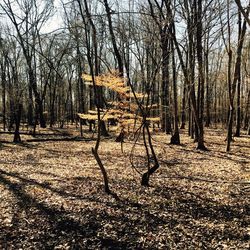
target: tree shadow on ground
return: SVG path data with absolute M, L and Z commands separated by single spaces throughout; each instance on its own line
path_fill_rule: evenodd
M 29 143 L 25 141 L 18 142 L 8 141 L 2 141 L 3 145 L 4 148 L 5 146 L 8 147 L 5 145 L 16 145 L 24 148 L 31 149 L 37 149 L 37 145 L 35 145 L 31 143 Z
M 99 238 L 96 231 L 101 228 L 100 220 L 96 220 L 96 211 L 90 211 L 86 214 L 86 210 L 82 212 L 77 216 L 66 211 L 57 205 L 49 204 L 39 201 L 24 191 L 25 181 L 22 177 L 18 179 L 24 181 L 17 183 L 10 181 L 8 177 L 13 175 L 7 175 L 1 171 L 0 176 L 0 183 L 4 185 L 14 196 L 17 204 L 10 204 L 8 205 L 16 207 L 13 215 L 11 227 L 2 227 L 2 230 L 0 234 L 0 246 L 4 249 L 23 247 L 29 248 L 32 247 L 38 249 L 54 249 L 54 247 L 70 247 L 72 249 L 89 249 L 101 248 L 109 244 L 115 248 L 123 249 L 126 245 L 124 242 Z M 60 194 L 64 195 L 64 191 L 56 191 Z M 28 182 L 33 184 L 33 180 Z M 25 217 L 22 215 L 25 211 Z M 15 179 L 18 175 L 14 175 Z
M 165 249 L 174 248 L 183 241 L 189 246 L 198 247 L 197 243 L 201 242 L 209 248 L 213 248 L 212 241 L 221 241 L 234 240 L 244 244 L 248 240 L 247 235 L 243 229 L 249 225 L 249 205 L 225 205 L 197 194 L 174 187 L 156 186 L 153 192 L 147 193 L 145 188 L 138 193 L 138 202 L 133 201 L 132 197 L 120 195 L 119 200 L 114 199 L 97 190 L 87 196 L 79 193 L 78 188 L 81 183 L 86 187 L 96 180 L 86 177 L 66 178 L 69 183 L 62 188 L 54 187 L 47 183 L 24 177 L 20 173 L 0 170 L 0 183 L 14 196 L 13 204 L 7 204 L 13 208 L 12 226 L 1 227 L 0 240 L 3 249 L 16 248 L 54 249 L 54 247 L 75 249 L 156 249 L 160 247 L 160 243 L 164 245 Z M 85 206 L 78 209 L 75 207 L 65 208 L 59 203 L 45 197 L 35 197 L 27 192 L 26 185 L 33 185 L 52 192 L 61 197 L 68 202 L 72 198 L 79 203 L 84 202 Z M 128 193 L 134 193 L 132 181 L 127 180 L 124 187 Z M 118 190 L 118 181 L 113 188 Z M 149 202 L 140 202 L 148 198 Z M 224 229 L 216 225 L 225 225 Z M 206 227 L 212 223 L 214 227 Z

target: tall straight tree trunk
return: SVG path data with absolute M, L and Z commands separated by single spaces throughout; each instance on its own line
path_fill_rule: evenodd
M 70 110 L 69 109 L 70 114 L 69 114 L 72 125 L 74 122 L 74 113 L 73 109 L 74 111 L 73 96 L 72 85 L 73 71 L 72 74 L 69 80 L 69 96 Z
M 96 27 L 93 21 L 89 11 L 88 5 L 86 0 L 84 0 L 84 5 L 88 20 L 92 29 L 92 41 L 93 57 L 92 62 L 94 66 L 94 76 L 98 76 L 100 72 L 99 73 L 100 65 L 99 67 L 98 49 L 97 34 Z M 119 57 L 120 56 L 117 46 L 116 48 L 115 35 L 114 37 L 112 22 L 110 10 L 107 2 L 106 0 L 105 5 L 105 6 L 108 18 L 109 27 L 112 40 L 114 49 L 116 54 L 116 58 L 117 56 Z M 97 94 L 99 98 L 98 101 L 98 106 L 101 110 L 102 109 L 104 108 L 103 89 L 101 86 L 95 86 L 96 90 L 93 90 L 98 92 Z M 100 120 L 100 131 L 102 136 L 109 136 L 104 120 Z M 120 64 L 121 63 L 119 60 L 123 60 L 120 58 L 118 59 L 119 62 L 119 71 L 121 76 L 123 75 L 123 71 L 120 67 L 124 68 Z M 115 43 L 115 48 L 114 45 L 114 41 Z
M 27 113 L 28 119 L 28 125 L 32 126 L 33 124 L 33 100 L 32 87 L 30 83 L 29 82 L 28 91 L 28 115 Z
M 237 94 L 236 119 L 236 129 L 235 136 L 238 137 L 240 136 L 241 118 L 241 83 L 241 52 L 239 55 L 239 65 L 237 71 Z M 239 36 L 238 40 L 240 40 L 241 32 L 242 32 L 241 30 L 242 20 L 240 11 L 239 10 L 238 17 L 238 22 Z
M 4 58 L 3 60 L 5 61 L 1 63 L 1 70 L 2 74 L 1 72 L 2 89 L 2 98 L 3 112 L 2 110 L 3 114 L 3 128 L 5 132 L 6 128 L 6 62 Z
M 240 71 L 239 73 L 237 87 L 237 102 L 236 106 L 237 104 L 236 115 L 236 131 L 234 136 L 237 137 L 241 136 L 240 135 L 241 121 L 241 72 L 240 74 L 241 70 L 241 66 L 239 66 L 239 71 Z
M 171 33 L 173 40 L 174 38 L 174 43 L 177 51 L 180 62 L 183 72 L 186 82 L 189 87 L 189 94 L 190 102 L 192 110 L 192 115 L 193 113 L 195 123 L 198 128 L 198 133 L 199 133 L 197 149 L 206 150 L 208 150 L 207 149 L 204 144 L 204 138 L 203 123 L 202 123 L 198 113 L 197 111 L 195 95 L 194 88 L 194 84 L 190 82 L 190 79 L 188 71 L 184 63 L 182 54 L 178 43 L 176 37 L 175 33 L 175 29 L 173 27 L 173 31 Z
M 191 105 L 190 98 L 188 98 L 188 135 L 192 138 L 193 138 L 192 133 L 192 114 Z
M 170 109 L 169 104 L 170 104 L 169 85 L 170 80 L 169 73 L 170 52 L 169 40 L 167 36 L 167 31 L 166 33 L 165 29 L 161 31 L 161 36 L 162 56 L 162 94 L 161 92 L 162 100 L 162 130 L 169 134 L 171 133 Z
M 217 80 L 215 80 L 214 87 L 214 106 L 213 104 L 214 108 L 214 115 L 212 116 L 213 118 L 213 123 L 214 121 L 216 128 L 217 126 L 217 121 L 218 123 L 217 114 L 217 101 L 218 103 L 217 98 Z
M 29 71 L 29 83 L 32 88 L 33 94 L 34 92 L 35 102 L 36 109 L 35 111 L 37 112 L 36 116 L 39 117 L 40 122 L 40 126 L 43 128 L 47 127 L 46 126 L 46 123 L 43 112 L 43 103 L 39 93 L 37 87 L 36 77 L 34 72 L 32 68 L 31 62 L 28 63 Z
M 204 145 L 204 129 L 203 125 L 204 109 L 204 78 L 203 57 L 202 36 L 202 29 L 203 31 L 202 24 L 202 0 L 198 0 L 196 13 L 197 15 L 197 20 L 196 41 L 198 68 L 199 80 L 200 90 L 199 92 L 200 96 L 199 105 L 198 124 L 197 124 L 199 132 L 198 140 L 198 144 L 197 148 L 203 150 L 207 148 Z
M 208 127 L 209 127 L 211 122 L 210 111 L 210 106 L 211 100 L 209 80 L 209 67 L 208 50 L 208 46 L 207 46 L 205 54 L 205 67 L 206 71 L 205 69 L 206 89 L 206 122 L 205 126 Z
M 232 139 L 233 118 L 234 112 L 234 98 L 236 90 L 236 85 L 239 78 L 240 71 L 241 67 L 240 68 L 241 62 L 241 57 L 243 46 L 246 30 L 247 24 L 245 19 L 242 26 L 242 28 L 239 28 L 239 36 L 237 49 L 236 54 L 236 61 L 235 66 L 233 80 L 231 84 L 231 66 L 229 66 L 228 78 L 229 78 L 228 84 L 229 90 L 229 98 L 230 104 L 229 113 L 228 126 L 227 135 L 227 139 L 226 152 L 230 151 L 230 146 Z M 232 52 L 230 48 L 229 54 L 229 58 L 232 62 Z M 247 11 L 247 15 L 249 15 L 250 7 Z M 230 26 L 228 29 L 230 30 Z
M 197 123 L 198 119 L 195 119 L 196 115 L 198 117 L 199 112 L 199 107 L 197 108 L 196 98 L 195 89 L 195 43 L 194 38 L 195 40 L 194 33 L 195 35 L 194 24 L 194 5 L 191 6 L 191 10 L 189 12 L 189 8 L 187 2 L 188 1 L 185 1 L 185 5 L 187 10 L 188 10 L 189 15 L 188 20 L 188 46 L 187 61 L 186 65 L 187 69 L 187 83 L 189 84 L 186 84 L 188 92 L 189 116 L 189 134 L 194 141 L 197 142 L 198 140 L 198 127 Z
M 83 67 L 82 64 L 82 59 L 80 50 L 79 46 L 79 38 L 77 34 L 77 43 L 76 41 L 77 47 L 76 49 L 77 53 L 77 73 L 78 89 L 78 99 L 79 103 L 78 110 L 79 113 L 84 113 L 84 84 L 82 78 Z
M 187 81 L 184 81 L 183 86 L 182 102 L 181 113 L 181 124 L 180 129 L 185 129 L 186 121 L 186 109 L 185 111 L 186 107 L 186 87 L 185 82 Z
M 57 81 L 58 77 L 55 78 L 57 79 L 52 78 L 53 80 L 52 79 L 52 84 L 50 86 L 50 127 L 54 127 L 52 126 L 54 125 L 56 120 L 55 111 L 56 94 L 57 88 Z
M 174 47 L 173 38 L 171 41 L 172 63 L 172 67 L 173 81 L 173 88 L 174 106 L 174 132 L 171 138 L 171 144 L 179 145 L 180 144 L 180 140 L 178 124 L 178 108 L 177 91 L 177 85 L 176 72 L 175 55 L 174 51 Z
M 250 90 L 249 88 L 248 93 L 245 105 L 245 109 L 244 124 L 244 129 L 248 130 L 246 129 L 248 129 L 248 124 L 250 124 Z

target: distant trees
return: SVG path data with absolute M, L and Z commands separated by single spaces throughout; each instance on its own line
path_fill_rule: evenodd
M 23 102 L 23 98 L 22 96 L 24 91 L 25 85 L 22 78 L 22 69 L 23 71 L 22 62 L 23 59 L 19 49 L 18 51 L 16 41 L 13 39 L 8 41 L 1 38 L 1 44 L 3 55 L 1 64 L 2 76 L 2 84 L 3 92 L 2 96 L 3 108 L 3 124 L 5 130 L 6 124 L 6 118 L 9 116 L 10 120 L 8 127 L 9 130 L 14 128 L 14 137 L 13 142 L 20 142 L 21 140 L 20 134 L 19 132 Z M 7 111 L 9 110 L 9 115 L 7 115 Z M 9 109 L 8 108 L 5 106 L 9 106 Z
M 165 1 L 154 1 L 148 0 L 150 14 L 158 29 L 160 46 L 161 50 L 161 67 L 162 71 L 161 94 L 161 116 L 162 130 L 169 134 L 170 134 L 171 130 L 170 109 L 170 96 L 169 92 L 170 86 L 170 56 L 171 52 L 170 47 L 171 42 L 170 32 L 172 20 L 171 19 L 171 14 L 169 13 L 171 2 L 167 0 Z
M 247 27 L 247 22 L 245 18 L 242 25 L 241 17 L 241 13 L 238 9 L 238 39 L 236 47 L 235 59 L 235 63 L 233 62 L 234 58 L 232 44 L 232 31 L 230 19 L 231 17 L 230 8 L 231 6 L 229 1 L 227 1 L 226 15 L 226 19 L 227 35 L 228 39 L 226 40 L 224 31 L 222 28 L 222 33 L 224 44 L 228 55 L 227 76 L 228 91 L 229 105 L 227 125 L 227 139 L 226 152 L 230 151 L 230 146 L 233 139 L 233 125 L 235 110 L 235 105 L 234 101 L 236 92 L 237 90 L 237 108 L 236 131 L 235 135 L 238 136 L 240 135 L 241 118 L 240 111 L 241 102 L 240 104 L 240 94 L 242 73 L 241 69 L 242 59 L 243 46 Z M 248 8 L 246 14 L 248 17 L 250 9 Z
M 161 130 L 168 134 L 172 133 L 170 143 L 180 144 L 179 126 L 182 130 L 188 127 L 189 134 L 197 144 L 197 148 L 205 150 L 205 135 L 206 127 L 213 128 L 219 124 L 227 128 L 227 152 L 234 136 L 240 136 L 243 130 L 249 130 L 249 30 L 249 6 L 241 1 L 212 1 L 190 0 L 179 1 L 159 0 L 136 1 L 132 0 L 122 3 L 109 0 L 75 1 L 71 2 L 61 1 L 64 9 L 62 29 L 46 34 L 44 27 L 53 15 L 53 0 L 29 0 L 19 1 L 2 0 L 0 7 L 6 21 L 1 24 L 0 62 L 1 84 L 1 106 L 3 130 L 19 128 L 14 124 L 27 123 L 33 127 L 33 135 L 38 123 L 45 128 L 47 120 L 50 127 L 57 126 L 62 127 L 68 122 L 78 122 L 77 113 L 86 113 L 90 110 L 95 111 L 97 94 L 99 109 L 111 108 L 111 103 L 119 100 L 119 94 L 104 87 L 87 84 L 81 77 L 83 72 L 89 73 L 93 70 L 94 77 L 117 69 L 131 94 L 125 102 L 135 103 L 132 89 L 145 97 L 138 100 L 141 107 L 148 107 L 145 116 L 158 119 L 160 117 Z M 107 135 L 105 124 L 101 121 L 101 133 Z
M 43 101 L 40 94 L 38 89 L 37 82 L 36 72 L 34 66 L 36 59 L 36 44 L 40 38 L 39 32 L 41 28 L 47 20 L 51 12 L 52 8 L 52 2 L 48 1 L 44 1 L 38 5 L 38 1 L 32 1 L 26 0 L 21 2 L 17 1 L 3 0 L 0 6 L 4 11 L 13 25 L 16 31 L 16 37 L 22 49 L 23 54 L 26 61 L 28 73 L 29 81 L 29 93 L 28 116 L 28 120 L 29 124 L 36 123 L 39 117 L 41 127 L 46 127 L 46 122 L 44 118 L 43 111 Z M 33 101 L 32 99 L 33 93 L 35 98 L 35 117 L 34 122 L 32 115 L 33 105 Z

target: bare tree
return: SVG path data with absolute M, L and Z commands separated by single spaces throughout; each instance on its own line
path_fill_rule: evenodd
M 250 0 L 248 6 L 247 6 L 245 11 L 243 7 L 242 8 L 241 0 L 235 0 L 235 2 L 237 5 L 240 11 L 244 17 L 249 26 L 250 26 L 250 20 L 248 15 L 250 7 Z
M 29 123 L 32 123 L 32 93 L 34 94 L 35 100 L 35 111 L 36 117 L 39 116 L 40 122 L 40 127 L 46 127 L 46 122 L 44 118 L 43 109 L 43 105 L 40 93 L 37 84 L 36 72 L 34 67 L 35 47 L 39 33 L 41 28 L 47 20 L 52 10 L 52 1 L 44 1 L 39 4 L 36 0 L 32 1 L 27 0 L 21 1 L 23 2 L 17 1 L 3 0 L 0 6 L 4 11 L 13 25 L 16 31 L 16 36 L 19 43 L 21 47 L 27 64 L 29 79 L 29 112 L 28 117 Z M 17 11 L 16 7 L 19 7 L 19 11 Z

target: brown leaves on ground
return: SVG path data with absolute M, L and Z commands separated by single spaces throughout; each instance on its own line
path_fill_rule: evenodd
M 108 171 L 112 190 L 118 195 L 119 200 L 107 195 L 103 192 L 102 177 L 91 152 L 94 141 L 60 141 L 28 142 L 21 144 L 4 143 L 0 152 L 0 249 L 189 249 L 249 249 L 250 233 L 250 208 L 249 204 L 250 184 L 250 137 L 235 138 L 231 153 L 225 153 L 224 134 L 220 134 L 216 131 L 208 130 L 206 134 L 206 144 L 211 151 L 205 152 L 194 150 L 195 146 L 185 134 L 181 134 L 182 146 L 169 146 L 170 136 L 160 134 L 152 135 L 161 167 L 150 181 L 152 187 L 146 188 L 140 186 L 140 173 L 146 172 L 143 146 L 140 144 L 135 147 L 133 160 L 134 168 L 130 165 L 130 151 L 134 142 L 127 140 L 124 144 L 124 154 L 120 149 L 120 145 L 112 139 L 105 139 L 101 144 L 100 155 Z

